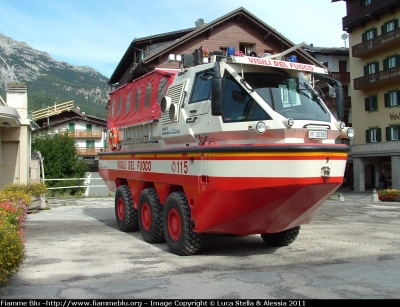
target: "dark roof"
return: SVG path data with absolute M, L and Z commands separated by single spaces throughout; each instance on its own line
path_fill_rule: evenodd
M 45 120 L 47 123 L 47 117 L 36 121 L 37 127 L 36 124 L 33 132 L 42 130 L 46 130 L 52 127 L 62 124 L 67 123 L 73 120 L 82 120 L 90 123 L 102 125 L 106 125 L 107 119 L 99 118 L 95 116 L 82 114 L 81 112 L 75 109 L 63 111 L 55 115 L 49 116 L 49 125 L 44 125 Z
M 122 77 L 128 68 L 132 63 L 134 56 L 136 50 L 141 50 L 143 45 L 147 43 L 156 41 L 160 40 L 164 40 L 178 38 L 192 31 L 196 28 L 189 28 L 182 30 L 164 33 L 140 38 L 136 38 L 133 40 L 121 59 L 113 73 L 109 79 L 108 84 L 112 84 L 117 83 Z
M 312 45 L 306 45 L 302 47 L 302 49 L 309 53 L 314 54 L 334 55 L 341 55 L 348 56 L 349 54 L 349 48 L 345 47 L 316 47 Z
M 261 28 L 280 41 L 285 48 L 293 47 L 295 44 L 248 11 L 245 8 L 241 7 L 219 18 L 200 27 L 193 28 L 169 33 L 179 34 L 184 36 L 179 36 L 179 40 L 176 40 L 171 43 L 166 45 L 155 52 L 146 56 L 134 69 L 133 73 L 142 69 L 142 73 L 146 72 L 145 66 L 151 62 L 158 59 L 162 54 L 169 52 L 173 49 L 200 34 L 210 30 L 215 26 L 235 17 L 247 18 L 257 26 Z M 119 82 L 119 81 L 132 63 L 133 55 L 139 41 L 143 42 L 145 38 L 134 40 L 129 47 L 109 80 L 108 84 L 111 85 Z M 315 65 L 323 67 L 318 61 L 305 51 L 300 48 L 295 51 Z M 155 36 L 156 37 L 165 39 L 168 33 Z

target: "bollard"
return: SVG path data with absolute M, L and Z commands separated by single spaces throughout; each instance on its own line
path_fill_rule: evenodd
M 339 192 L 338 199 L 340 201 L 344 201 L 344 198 L 342 194 L 340 193 Z
M 372 202 L 378 202 L 378 195 L 376 189 L 373 189 L 372 192 Z

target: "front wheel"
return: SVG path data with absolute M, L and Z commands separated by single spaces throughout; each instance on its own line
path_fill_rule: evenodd
M 202 234 L 195 233 L 192 229 L 191 224 L 191 215 L 189 206 L 184 192 L 181 191 L 172 193 L 168 196 L 164 205 L 163 215 L 164 227 L 164 237 L 171 252 L 177 255 L 183 256 L 195 254 L 200 250 L 203 238 Z
M 137 210 L 134 210 L 132 197 L 128 185 L 122 185 L 118 187 L 115 196 L 115 213 L 118 226 L 121 231 L 128 232 L 136 231 L 139 229 L 138 222 L 138 215 Z
M 266 244 L 271 246 L 278 247 L 286 246 L 294 242 L 298 235 L 300 230 L 300 226 L 298 226 L 278 233 L 276 233 L 261 234 L 262 238 Z

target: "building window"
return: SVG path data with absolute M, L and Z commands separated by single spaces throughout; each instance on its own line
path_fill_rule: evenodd
M 224 53 L 222 54 L 226 56 L 227 52 L 227 47 L 221 47 L 219 48 L 220 52 Z
M 360 8 L 361 8 L 370 4 L 375 0 L 360 0 Z
M 399 140 L 399 125 L 394 125 L 392 126 L 386 127 L 386 140 L 389 141 L 395 141 Z
M 378 106 L 377 99 L 377 95 L 373 95 L 375 96 L 372 96 L 365 98 L 365 111 L 376 111 L 377 109 L 377 104 Z
M 384 34 L 388 32 L 390 32 L 398 28 L 398 20 L 396 19 L 394 20 L 393 20 L 384 24 L 381 26 L 381 30 L 382 34 Z
M 371 29 L 367 31 L 362 34 L 362 41 L 364 42 L 372 39 L 376 37 L 377 37 L 377 29 L 375 28 L 373 29 Z
M 239 46 L 239 52 L 240 50 L 243 54 L 248 56 L 249 55 L 253 52 L 255 52 L 255 48 L 254 44 L 246 43 L 240 43 Z
M 392 91 L 384 94 L 385 107 L 391 107 L 400 105 L 400 91 L 396 90 L 398 91 Z
M 396 55 L 387 58 L 383 60 L 383 67 L 384 69 L 388 69 L 393 68 L 400 65 L 400 55 Z
M 369 143 L 381 142 L 381 128 L 373 128 L 366 130 L 366 142 Z
M 86 148 L 95 148 L 95 141 L 93 140 L 86 140 Z
M 376 73 L 379 71 L 379 62 L 372 62 L 374 63 L 370 63 L 364 66 L 364 75 L 368 75 Z

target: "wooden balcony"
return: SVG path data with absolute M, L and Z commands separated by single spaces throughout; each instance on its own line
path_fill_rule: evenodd
M 334 79 L 342 83 L 342 85 L 344 84 L 346 85 L 350 83 L 350 73 L 348 72 L 333 72 L 328 74 L 329 77 Z M 316 80 L 315 85 L 321 88 L 327 87 L 328 86 L 326 81 L 318 80 Z
M 324 98 L 323 100 L 327 107 L 331 109 L 332 108 L 336 108 L 336 99 L 332 97 L 326 97 L 328 98 Z M 348 97 L 346 98 L 345 99 L 345 109 L 350 109 L 351 107 L 351 99 L 352 98 Z
M 83 156 L 95 156 L 100 152 L 109 150 L 106 147 L 106 149 L 102 147 L 94 147 L 90 148 L 77 148 L 78 154 L 78 155 Z
M 352 47 L 352 56 L 354 57 L 361 58 L 366 57 L 372 54 L 387 48 L 394 46 L 398 46 L 400 43 L 400 27 L 394 30 L 359 44 Z
M 393 13 L 394 14 L 397 7 L 400 7 L 400 4 L 398 0 L 380 0 L 372 2 L 372 3 L 361 8 L 349 14 L 342 19 L 343 30 L 347 31 L 348 33 L 352 32 L 353 28 L 358 27 L 364 27 L 367 22 L 373 20 L 378 20 L 381 15 L 389 13 Z
M 83 138 L 87 139 L 94 138 L 102 138 L 103 132 L 103 130 L 89 130 L 91 131 L 83 130 L 69 130 L 68 133 L 68 135 L 74 138 Z
M 354 79 L 354 90 L 363 90 L 372 88 L 380 86 L 384 84 L 386 85 L 391 84 L 398 84 L 400 81 L 400 66 L 392 68 L 385 70 L 383 70 L 377 73 L 372 74 L 358 78 Z

